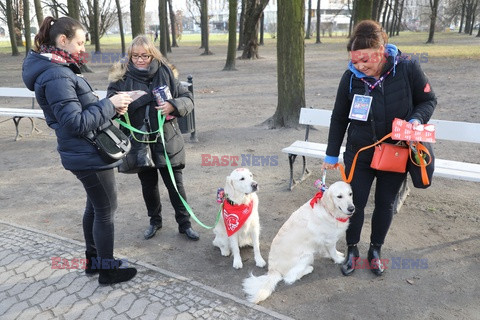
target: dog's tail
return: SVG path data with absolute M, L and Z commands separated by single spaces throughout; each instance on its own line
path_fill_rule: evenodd
M 253 303 L 258 303 L 268 298 L 272 294 L 275 289 L 276 285 L 282 280 L 282 275 L 277 271 L 273 270 L 268 272 L 268 274 L 256 277 L 252 274 L 247 278 L 243 282 L 243 289 L 247 296 L 247 300 Z

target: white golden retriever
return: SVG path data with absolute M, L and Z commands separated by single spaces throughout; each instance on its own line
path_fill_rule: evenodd
M 256 192 L 258 188 L 257 182 L 253 180 L 253 175 L 247 168 L 237 168 L 226 178 L 226 182 L 224 190 L 226 200 L 231 208 L 252 205 L 251 213 L 241 227 L 239 222 L 243 213 L 227 213 L 224 206 L 221 219 L 214 229 L 215 238 L 212 245 L 219 247 L 223 256 L 229 256 L 233 253 L 233 267 L 238 270 L 244 266 L 240 255 L 240 247 L 249 246 L 253 246 L 255 262 L 257 267 L 263 267 L 267 264 L 262 257 L 259 246 L 260 225 L 259 222 L 258 205 L 259 201 Z M 227 227 L 231 230 L 239 229 L 229 237 L 227 233 Z M 225 217 L 226 222 L 222 218 Z
M 319 201 L 313 203 L 313 209 L 310 200 L 295 211 L 283 225 L 273 240 L 268 259 L 268 274 L 258 277 L 252 275 L 243 281 L 243 288 L 250 302 L 258 303 L 269 297 L 273 292 L 278 282 L 283 279 L 286 284 L 291 284 L 313 271 L 314 254 L 319 254 L 333 259 L 335 263 L 341 264 L 344 259 L 344 254 L 336 250 L 336 243 L 345 232 L 348 226 L 348 219 L 355 210 L 352 199 L 352 191 L 349 184 L 340 181 L 333 184 L 325 192 Z

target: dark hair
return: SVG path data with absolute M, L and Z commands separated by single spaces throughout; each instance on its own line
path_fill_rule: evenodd
M 34 41 L 37 52 L 39 50 L 41 45 L 51 45 L 55 46 L 57 37 L 62 34 L 66 36 L 70 40 L 76 35 L 76 31 L 80 29 L 84 30 L 83 25 L 75 19 L 68 17 L 63 17 L 56 19 L 48 15 L 44 20 L 41 25 L 39 31 L 35 37 Z
M 383 45 L 387 44 L 388 40 L 388 36 L 383 30 L 381 26 L 378 22 L 371 20 L 363 20 L 356 25 L 347 45 L 347 50 L 352 51 L 364 49 L 376 49 Z

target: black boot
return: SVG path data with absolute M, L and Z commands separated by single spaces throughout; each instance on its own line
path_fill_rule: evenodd
M 113 284 L 123 282 L 130 280 L 135 276 L 137 272 L 136 268 L 131 267 L 127 268 L 119 268 L 120 264 L 117 260 L 111 259 L 107 259 L 113 261 L 111 264 L 106 263 L 102 263 L 102 269 L 99 270 L 99 278 L 98 280 L 100 284 L 105 285 Z
M 352 274 L 355 270 L 355 266 L 359 257 L 359 253 L 358 248 L 356 244 L 352 244 L 354 245 L 348 245 L 347 251 L 344 262 L 342 263 L 341 268 L 342 273 L 344 276 L 348 276 Z
M 85 253 L 87 262 L 86 263 L 85 275 L 90 276 L 95 274 L 98 273 L 99 269 L 98 268 L 92 269 L 92 258 L 97 258 L 97 252 L 93 253 L 86 251 Z
M 383 274 L 385 268 L 381 259 L 381 245 L 379 244 L 375 244 L 371 243 L 370 246 L 368 253 L 368 260 L 370 268 L 370 269 L 375 275 L 380 276 Z

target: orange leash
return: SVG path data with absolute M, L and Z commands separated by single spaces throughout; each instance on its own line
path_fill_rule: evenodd
M 424 145 L 417 141 L 412 141 L 408 142 L 409 148 L 409 153 L 410 161 L 415 165 L 420 167 L 421 173 L 422 181 L 424 185 L 429 185 L 429 180 L 426 168 L 431 163 L 432 159 L 430 154 L 428 150 Z M 416 151 L 416 155 L 414 155 L 415 159 L 412 158 L 412 153 Z M 424 157 L 425 155 L 428 156 L 428 164 Z M 418 159 L 418 164 L 416 159 Z

